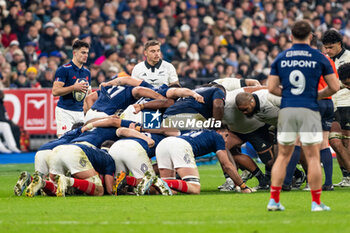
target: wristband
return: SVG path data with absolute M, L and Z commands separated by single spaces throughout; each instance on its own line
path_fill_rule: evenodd
M 238 186 L 242 189 L 243 189 L 247 188 L 246 184 L 244 182 L 240 185 Z
M 144 104 L 140 104 L 140 107 L 142 111 L 144 108 Z
M 141 132 L 141 126 L 136 126 L 135 129 L 136 130 L 140 132 Z
M 93 125 L 92 123 L 91 123 L 89 123 L 85 126 L 90 130 L 95 127 Z

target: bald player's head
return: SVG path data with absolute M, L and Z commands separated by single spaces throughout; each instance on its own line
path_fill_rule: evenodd
M 242 92 L 238 94 L 237 95 L 235 100 L 238 110 L 240 111 L 248 117 L 252 117 L 254 114 L 254 109 L 256 105 L 255 99 L 251 93 Z

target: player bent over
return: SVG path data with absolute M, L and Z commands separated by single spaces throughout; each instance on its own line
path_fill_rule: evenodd
M 236 185 L 239 185 L 243 193 L 248 193 L 252 192 L 250 188 L 247 187 L 240 177 L 234 164 L 229 161 L 225 145 L 228 134 L 227 128 L 222 128 L 215 131 L 206 129 L 197 131 L 192 131 L 181 136 L 175 137 L 169 137 L 162 140 L 156 148 L 156 157 L 161 178 L 165 180 L 169 187 L 177 191 L 190 194 L 200 194 L 200 180 L 198 170 L 195 161 L 195 157 L 204 155 L 212 152 L 216 152 L 216 154 L 224 171 L 232 178 Z M 175 180 L 175 172 L 181 177 L 181 180 Z
M 321 211 L 330 210 L 330 208 L 321 203 L 320 198 L 322 190 L 322 176 L 320 162 L 320 144 L 323 140 L 322 133 L 321 118 L 318 105 L 317 100 L 331 95 L 339 90 L 339 84 L 334 73 L 332 66 L 327 58 L 323 54 L 309 46 L 312 37 L 310 24 L 306 20 L 296 21 L 292 28 L 293 42 L 292 47 L 278 55 L 272 65 L 270 74 L 268 78 L 268 88 L 269 92 L 278 96 L 282 96 L 281 109 L 279 113 L 278 124 L 278 155 L 272 169 L 271 188 L 271 196 L 267 208 L 269 211 L 284 210 L 284 207 L 279 203 L 281 187 L 286 173 L 286 168 L 293 152 L 296 139 L 299 135 L 308 166 L 308 179 L 311 190 L 312 200 L 311 211 Z M 319 80 L 322 74 L 328 86 L 317 93 Z
M 136 187 L 147 174 L 147 186 L 144 190 L 138 189 L 136 193 L 139 194 L 143 194 L 153 183 L 163 195 L 171 195 L 171 191 L 164 182 L 164 181 L 157 177 L 154 171 L 150 160 L 155 154 L 155 149 L 160 141 L 166 137 L 162 134 L 148 133 L 141 133 L 133 129 L 125 128 L 120 128 L 116 131 L 119 137 L 126 137 L 114 143 L 109 152 L 116 164 L 116 170 L 119 175 L 116 181 L 116 189 L 119 196 L 126 184 L 132 187 Z M 133 177 L 125 175 L 130 172 L 132 171 Z M 142 188 L 142 185 L 137 186 Z

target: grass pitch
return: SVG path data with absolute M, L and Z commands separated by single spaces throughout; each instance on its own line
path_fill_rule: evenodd
M 250 232 L 254 233 L 267 232 L 350 232 L 348 221 L 350 217 L 350 188 L 337 188 L 332 192 L 322 192 L 322 201 L 333 209 L 329 212 L 322 212 L 314 213 L 310 212 L 311 204 L 311 196 L 309 192 L 301 191 L 282 192 L 281 201 L 286 208 L 285 212 L 267 212 L 266 207 L 269 197 L 269 192 L 265 191 L 251 194 L 229 193 L 222 193 L 217 190 L 217 186 L 223 183 L 224 179 L 219 165 L 203 166 L 199 167 L 201 178 L 202 192 L 199 196 L 183 195 L 166 197 L 160 196 L 145 196 L 141 197 L 131 196 L 107 196 L 99 197 L 79 196 L 60 198 L 39 196 L 32 198 L 14 196 L 13 187 L 16 182 L 21 171 L 26 170 L 33 172 L 33 164 L 17 165 L 0 165 L 0 233 L 17 232 L 34 233 L 41 232 L 75 232 L 115 232 L 140 232 L 144 233 L 149 232 L 177 232 Z M 333 182 L 339 182 L 341 178 L 340 169 L 335 164 Z M 254 178 L 247 183 L 252 187 L 256 185 L 258 181 Z

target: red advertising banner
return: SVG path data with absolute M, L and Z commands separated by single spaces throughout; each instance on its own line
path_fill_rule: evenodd
M 51 92 L 51 89 L 5 89 L 4 92 L 5 93 L 4 104 L 7 111 L 10 119 L 15 123 L 22 127 L 30 134 L 56 134 L 55 110 L 59 97 L 54 97 Z

